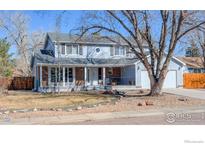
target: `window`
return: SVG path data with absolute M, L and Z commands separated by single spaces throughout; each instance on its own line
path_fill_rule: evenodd
M 115 47 L 115 55 L 125 55 L 125 47 L 120 46 L 116 46 L 118 47 Z
M 73 45 L 72 50 L 72 54 L 78 54 L 78 46 L 77 45 Z
M 61 54 L 65 55 L 65 44 L 62 44 L 61 47 Z
M 66 45 L 66 54 L 69 54 L 67 55 L 72 54 L 78 54 L 82 55 L 82 45 L 81 47 L 80 45 L 78 50 L 78 45 Z M 79 49 L 79 53 L 78 51 Z
M 98 68 L 98 80 L 102 80 L 102 68 Z
M 98 47 L 94 50 L 98 53 L 101 51 L 99 47 Z
M 68 68 L 65 68 L 65 82 L 67 83 L 68 82 L 67 77 L 68 79 Z
M 72 54 L 72 46 L 70 45 L 66 45 L 66 50 L 67 54 Z
M 55 68 L 51 68 L 51 82 L 55 82 L 56 81 Z
M 79 55 L 83 55 L 83 49 L 81 44 L 79 47 Z
M 114 54 L 114 47 L 112 45 L 110 48 L 110 56 L 113 56 Z
M 69 82 L 73 82 L 73 68 L 69 68 Z
M 200 68 L 196 68 L 195 70 L 194 68 L 194 73 L 201 73 L 201 69 Z

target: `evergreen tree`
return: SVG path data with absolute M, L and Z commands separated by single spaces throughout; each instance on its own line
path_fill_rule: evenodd
M 200 53 L 199 49 L 194 41 L 192 39 L 191 43 L 191 47 L 190 45 L 186 50 L 186 57 L 200 57 Z
M 11 56 L 8 52 L 10 47 L 10 44 L 4 39 L 0 39 L 0 77 L 11 77 L 12 75 L 12 67 L 13 69 L 12 65 L 13 67 L 12 63 Z

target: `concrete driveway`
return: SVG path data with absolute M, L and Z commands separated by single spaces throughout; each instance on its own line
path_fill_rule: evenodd
M 190 97 L 200 99 L 204 99 L 205 101 L 205 89 L 188 89 L 178 88 L 176 89 L 164 89 L 163 91 L 167 93 L 178 95 Z

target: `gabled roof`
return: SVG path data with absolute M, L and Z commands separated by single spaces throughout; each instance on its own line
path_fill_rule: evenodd
M 187 67 L 194 68 L 203 68 L 204 66 L 203 58 L 201 57 L 176 57 L 186 64 Z
M 67 33 L 59 33 L 49 32 L 48 34 L 47 32 L 47 36 L 51 39 L 51 41 L 55 42 L 66 43 L 81 43 L 92 44 L 113 45 L 119 44 L 122 45 L 127 45 L 127 44 L 122 38 L 118 37 L 111 37 L 114 42 L 106 38 L 99 36 L 95 35 L 97 36 L 84 36 L 80 38 L 79 36 L 75 35 L 70 35 Z M 130 38 L 127 38 L 128 40 L 134 44 L 136 44 L 136 42 Z M 146 47 L 145 45 L 144 47 Z

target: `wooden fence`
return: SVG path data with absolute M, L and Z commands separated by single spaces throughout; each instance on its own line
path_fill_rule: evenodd
M 183 76 L 183 86 L 184 88 L 193 89 L 201 88 L 205 88 L 205 73 L 185 73 Z
M 32 90 L 34 87 L 34 78 L 32 77 L 15 77 L 13 78 L 0 78 L 0 87 L 3 87 L 10 90 Z

